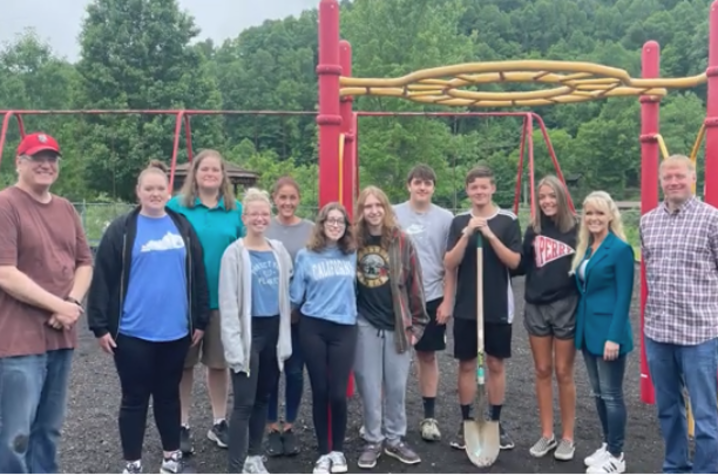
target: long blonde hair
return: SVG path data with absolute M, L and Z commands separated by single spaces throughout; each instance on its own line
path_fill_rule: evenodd
M 387 196 L 381 189 L 375 186 L 368 186 L 361 191 L 357 200 L 356 207 L 355 233 L 354 234 L 358 248 L 362 248 L 366 245 L 367 241 L 370 236 L 369 229 L 364 217 L 364 206 L 369 196 L 374 196 L 380 203 L 384 210 L 384 215 L 382 224 L 381 247 L 388 249 L 394 236 L 395 230 L 399 227 L 397 222 L 393 209 Z
M 588 206 L 603 212 L 609 217 L 609 231 L 623 241 L 627 241 L 625 236 L 620 212 L 616 204 L 610 195 L 604 191 L 594 191 L 584 199 L 582 207 L 582 215 L 580 224 L 576 251 L 572 262 L 571 273 L 575 272 L 578 267 L 581 263 L 591 242 L 591 236 L 585 221 L 585 211 Z
M 232 185 L 229 179 L 226 168 L 226 162 L 218 150 L 206 149 L 199 152 L 192 161 L 189 168 L 186 179 L 180 191 L 182 203 L 186 208 L 194 208 L 197 196 L 199 192 L 196 178 L 197 172 L 203 160 L 209 157 L 214 157 L 219 160 L 222 174 L 222 181 L 220 186 L 218 199 L 223 199 L 225 209 L 233 211 L 236 207 L 236 203 Z
M 555 217 L 549 218 L 553 220 L 557 228 L 563 233 L 570 231 L 577 223 L 577 216 L 570 210 L 569 203 L 568 193 L 565 186 L 556 176 L 548 175 L 539 181 L 536 190 L 537 196 L 542 186 L 548 186 L 556 196 L 557 210 Z M 534 212 L 531 221 L 531 226 L 537 235 L 541 233 L 541 224 L 542 220 L 545 216 L 540 206 L 538 196 L 537 197 L 534 204 Z

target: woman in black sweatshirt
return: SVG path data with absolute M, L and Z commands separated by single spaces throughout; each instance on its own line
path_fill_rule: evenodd
M 542 433 L 540 438 L 529 451 L 535 457 L 542 457 L 555 448 L 554 457 L 558 460 L 572 460 L 574 455 L 574 427 L 576 394 L 573 373 L 576 349 L 574 345 L 575 315 L 578 302 L 578 294 L 574 280 L 570 274 L 571 263 L 575 250 L 577 235 L 577 218 L 569 208 L 567 191 L 562 182 L 553 176 L 547 176 L 539 182 L 537 189 L 538 196 L 531 223 L 527 228 L 524 239 L 521 264 L 517 273 L 526 275 L 524 325 L 529 335 L 536 372 L 535 381 Z M 557 380 L 562 426 L 562 436 L 559 440 L 554 435 L 553 416 L 552 374 L 555 370 Z
M 119 429 L 125 463 L 124 473 L 142 473 L 141 455 L 150 396 L 153 400 L 155 421 L 160 434 L 164 456 L 160 468 L 160 473 L 181 473 L 184 467 L 180 445 L 180 403 L 179 386 L 188 349 L 202 338 L 209 316 L 209 298 L 201 244 L 187 219 L 165 207 L 169 197 L 169 184 L 165 167 L 154 162 L 139 175 L 137 189 L 140 206 L 112 222 L 104 234 L 97 252 L 87 308 L 88 322 L 102 349 L 113 357 L 120 381 L 122 396 L 119 418 Z

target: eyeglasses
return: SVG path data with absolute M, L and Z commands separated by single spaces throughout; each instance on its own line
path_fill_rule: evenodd
M 340 227 L 344 227 L 347 225 L 346 224 L 345 220 L 341 219 L 327 219 L 324 224 L 329 226 Z

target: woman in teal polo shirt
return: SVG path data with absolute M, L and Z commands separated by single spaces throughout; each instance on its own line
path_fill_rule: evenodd
M 214 420 L 206 436 L 221 448 L 228 448 L 228 429 L 226 419 L 228 391 L 228 373 L 220 333 L 218 293 L 220 263 L 225 249 L 236 240 L 244 235 L 244 226 L 241 219 L 242 211 L 241 203 L 235 199 L 226 171 L 225 162 L 220 153 L 214 150 L 203 150 L 192 161 L 187 178 L 179 194 L 171 199 L 167 207 L 182 214 L 190 221 L 202 244 L 209 291 L 211 315 L 201 344 L 192 347 L 188 353 L 180 389 L 182 413 L 181 448 L 186 455 L 193 452 L 189 421 L 189 412 L 192 400 L 193 370 L 200 360 L 207 368 L 207 384 Z

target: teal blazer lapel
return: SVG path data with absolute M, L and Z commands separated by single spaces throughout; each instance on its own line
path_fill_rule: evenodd
M 614 234 L 610 232 L 609 233 L 596 251 L 593 255 L 589 256 L 589 261 L 586 267 L 585 272 L 585 280 L 587 284 L 588 282 L 591 271 L 595 266 L 610 254 L 610 249 L 612 245 L 615 238 Z

